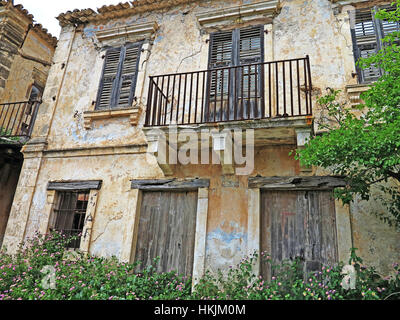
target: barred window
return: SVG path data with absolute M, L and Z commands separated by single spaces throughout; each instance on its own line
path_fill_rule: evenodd
M 58 192 L 58 207 L 54 210 L 55 216 L 55 221 L 53 229 L 60 232 L 68 237 L 75 236 L 78 238 L 69 243 L 68 247 L 74 249 L 79 249 L 80 245 L 80 240 L 85 221 L 85 217 L 89 199 L 89 191 L 82 192 L 82 191 L 70 191 L 66 192 Z

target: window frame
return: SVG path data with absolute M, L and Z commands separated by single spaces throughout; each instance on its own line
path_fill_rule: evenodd
M 383 73 L 382 69 L 378 68 L 379 75 L 366 80 L 364 70 L 359 67 L 357 63 L 362 57 L 360 50 L 361 45 L 367 46 L 368 45 L 375 46 L 375 53 L 379 52 L 385 45 L 383 40 L 387 35 L 384 34 L 384 28 L 383 26 L 384 20 L 378 19 L 375 17 L 375 13 L 379 10 L 384 9 L 390 9 L 394 7 L 390 5 L 383 5 L 381 6 L 376 6 L 365 9 L 357 9 L 354 11 L 357 18 L 357 12 L 371 12 L 371 20 L 374 32 L 375 42 L 370 42 L 366 44 L 360 44 L 357 38 L 356 29 L 356 20 L 354 27 L 351 27 L 351 32 L 353 48 L 353 53 L 356 70 L 357 75 L 359 84 L 368 84 L 372 83 L 376 81 L 381 77 Z
M 208 61 L 207 67 L 209 71 L 207 77 L 207 89 L 205 117 L 206 121 L 214 117 L 210 113 L 210 104 L 214 101 L 220 100 L 222 96 L 226 97 L 229 105 L 233 105 L 235 101 L 242 101 L 243 107 L 241 108 L 252 109 L 245 102 L 245 95 L 250 91 L 239 89 L 243 86 L 247 85 L 248 81 L 242 80 L 249 74 L 245 72 L 252 68 L 248 67 L 241 69 L 240 66 L 244 66 L 256 64 L 261 64 L 257 67 L 259 76 L 257 84 L 255 84 L 256 90 L 252 90 L 250 94 L 257 93 L 256 99 L 261 99 L 261 104 L 263 104 L 264 94 L 264 88 L 262 84 L 264 83 L 264 73 L 261 65 L 265 60 L 265 24 L 257 24 L 244 27 L 237 27 L 232 29 L 214 32 L 210 34 L 209 40 Z M 242 39 L 241 32 L 252 28 L 260 32 L 259 36 L 260 46 L 260 56 L 252 59 L 261 60 L 258 62 L 248 62 L 242 63 L 241 40 Z M 230 62 L 226 61 L 224 66 L 213 66 L 213 53 L 215 37 L 222 33 L 230 33 L 232 44 L 230 52 L 231 57 Z M 230 72 L 230 78 L 225 81 L 225 75 L 229 69 L 219 69 L 222 68 L 234 68 L 234 72 Z M 218 80 L 220 71 L 222 74 L 222 81 Z M 231 114 L 224 116 L 230 118 Z M 239 94 L 243 92 L 243 97 Z M 250 79 L 252 74 L 250 70 Z M 214 85 L 214 90 L 212 89 Z
M 136 89 L 139 70 L 139 66 L 144 40 L 140 41 L 134 42 L 128 42 L 123 45 L 116 47 L 108 47 L 103 57 L 104 59 L 100 81 L 97 94 L 95 107 L 95 111 L 122 109 L 131 107 L 133 102 L 136 98 L 135 93 Z M 119 106 L 119 101 L 121 93 L 122 84 L 123 80 L 122 79 L 123 75 L 122 73 L 125 60 L 126 54 L 127 49 L 135 47 L 136 45 L 138 48 L 138 53 L 136 57 L 136 70 L 131 83 L 129 100 L 127 106 Z M 117 72 L 113 83 L 110 98 L 110 102 L 106 108 L 100 108 L 100 104 L 103 90 L 104 82 L 104 77 L 107 64 L 106 58 L 108 53 L 119 49 L 121 50 L 119 59 Z
M 77 250 L 80 248 L 82 233 L 83 233 L 86 217 L 89 204 L 90 190 L 85 190 L 67 191 L 57 191 L 57 200 L 55 208 L 53 209 L 54 215 L 54 226 L 49 230 L 59 232 L 68 236 L 74 236 L 78 235 L 78 239 L 74 240 L 69 243 L 67 247 L 68 249 Z M 68 203 L 68 209 L 62 208 L 61 207 L 64 203 L 65 196 L 70 194 L 71 196 Z M 79 196 L 84 194 L 84 199 L 86 199 L 81 202 L 86 203 L 82 208 L 78 208 Z M 74 229 L 75 221 L 77 215 L 79 215 L 78 227 Z M 64 224 L 60 223 L 61 215 L 65 215 Z M 66 221 L 70 219 L 71 225 L 68 229 Z M 76 194 L 76 199 L 71 198 L 73 194 Z M 69 218 L 68 215 L 73 215 L 73 217 Z M 58 224 L 63 225 L 62 227 L 59 227 Z M 73 205 L 72 200 L 74 203 Z
M 46 211 L 48 214 L 48 218 L 43 223 L 41 227 L 41 232 L 46 233 L 52 230 L 56 230 L 57 212 L 59 210 L 60 202 L 60 192 L 75 192 L 88 193 L 88 201 L 85 213 L 82 231 L 78 248 L 68 248 L 72 250 L 79 250 L 83 252 L 88 252 L 89 250 L 93 225 L 99 192 L 102 186 L 102 180 L 89 180 L 87 181 L 52 182 L 48 182 L 47 191 L 47 204 Z

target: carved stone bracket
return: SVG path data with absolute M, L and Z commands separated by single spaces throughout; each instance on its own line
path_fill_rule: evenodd
M 124 117 L 129 117 L 130 124 L 133 126 L 137 126 L 139 121 L 142 110 L 139 104 L 137 104 L 130 108 L 120 109 L 101 110 L 97 111 L 88 111 L 83 113 L 84 125 L 85 129 L 90 130 L 92 126 L 93 121 L 113 118 Z

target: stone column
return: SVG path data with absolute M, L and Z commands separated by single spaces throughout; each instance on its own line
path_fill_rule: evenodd
M 41 163 L 42 162 L 43 152 L 46 147 L 46 143 L 42 141 L 32 141 L 24 147 L 22 151 L 24 155 L 24 161 L 14 199 L 8 222 L 5 236 L 2 247 L 7 249 L 7 252 L 11 253 L 15 253 L 20 243 L 24 241 L 27 224 L 29 219 L 29 214 Z
M 207 228 L 208 206 L 208 200 L 209 188 L 200 188 L 198 191 L 198 204 L 197 209 L 196 232 L 194 254 L 193 277 L 193 287 L 197 284 L 200 279 L 204 276 L 205 272 L 206 246 Z

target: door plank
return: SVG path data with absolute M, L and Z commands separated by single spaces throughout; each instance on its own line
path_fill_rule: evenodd
M 322 265 L 331 265 L 337 262 L 337 242 L 334 199 L 333 200 L 332 191 L 302 191 L 287 190 L 283 191 L 263 191 L 261 199 L 261 250 L 270 254 L 274 263 L 279 263 L 285 260 L 292 260 L 300 256 L 304 261 L 304 271 L 307 272 L 320 269 Z M 268 265 L 263 264 L 261 267 L 261 274 L 268 279 L 274 274 Z
M 157 272 L 168 272 L 173 270 L 179 273 L 187 276 L 191 276 L 193 267 L 197 204 L 197 191 L 183 192 L 161 192 L 143 192 L 143 195 L 139 225 L 137 247 L 136 249 L 138 253 L 136 260 L 142 262 L 140 269 L 151 265 L 153 261 L 157 257 L 161 258 L 157 267 Z

